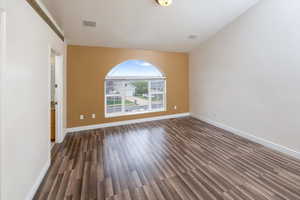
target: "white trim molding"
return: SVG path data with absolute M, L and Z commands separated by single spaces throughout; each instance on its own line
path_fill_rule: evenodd
M 167 115 L 157 116 L 159 117 L 143 118 L 139 119 L 122 121 L 107 123 L 97 124 L 95 125 L 83 126 L 71 128 L 67 128 L 66 131 L 66 133 L 82 131 L 87 130 L 99 129 L 100 128 L 111 127 L 115 126 L 126 125 L 136 123 L 140 123 L 144 122 L 160 120 L 167 119 L 175 118 L 186 117 L 190 115 L 190 113 L 181 113 L 177 114 Z
M 42 169 L 34 184 L 29 192 L 26 197 L 25 200 L 32 200 L 34 197 L 45 176 L 46 175 L 51 163 L 51 161 L 50 156 L 49 158 Z
M 4 78 L 5 80 L 4 73 L 5 69 L 6 55 L 5 56 L 6 50 L 6 14 L 4 10 L 0 7 L 0 199 L 2 199 L 3 192 L 2 191 L 3 185 L 2 181 L 3 173 L 2 165 L 3 161 L 3 147 L 4 141 L 3 143 L 4 135 L 4 131 L 3 122 L 4 116 L 3 112 L 4 104 L 3 102 L 4 98 Z M 1 3 L 0 2 L 0 6 L 3 6 Z
M 214 121 L 205 117 L 199 116 L 200 115 L 191 114 L 191 116 L 195 118 L 215 126 L 219 128 L 223 129 L 230 132 L 234 134 L 245 138 L 249 140 L 262 145 L 269 148 L 280 152 L 286 154 L 295 158 L 300 159 L 300 152 L 298 152 L 294 150 L 289 148 L 272 142 L 267 140 L 253 135 L 244 131 L 239 130 L 221 123 L 219 122 Z

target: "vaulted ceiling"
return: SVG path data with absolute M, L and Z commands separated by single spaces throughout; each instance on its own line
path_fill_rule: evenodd
M 68 44 L 96 46 L 101 46 L 145 49 L 169 51 L 187 52 L 196 47 L 202 42 L 206 40 L 242 14 L 260 0 L 173 0 L 173 4 L 169 7 L 161 7 L 156 4 L 155 0 L 43 0 L 45 4 L 65 33 Z M 82 26 L 82 20 L 94 21 L 98 24 L 95 28 Z

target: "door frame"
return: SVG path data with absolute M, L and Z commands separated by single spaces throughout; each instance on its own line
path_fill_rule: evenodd
M 63 102 L 64 81 L 64 59 L 63 54 L 58 51 L 54 48 L 50 46 L 49 51 L 49 102 L 49 107 L 50 105 L 51 99 L 51 57 L 54 53 L 55 59 L 55 82 L 57 85 L 57 87 L 55 91 L 56 100 L 57 104 L 55 110 L 55 143 L 59 143 L 63 142 L 64 137 L 63 116 L 63 106 L 64 100 Z M 49 108 L 49 118 L 51 115 L 51 107 L 50 107 Z M 49 121 L 49 125 L 51 126 L 51 118 Z M 49 142 L 50 140 L 50 133 L 49 135 Z M 49 130 L 50 132 L 50 127 Z
M 4 120 L 3 112 L 4 104 L 3 106 L 3 101 L 4 79 L 4 75 L 6 59 L 6 14 L 5 10 L 0 7 L 0 163 L 2 163 L 3 143 L 3 129 L 4 131 L 3 124 L 3 118 Z M 0 200 L 2 196 L 1 188 L 2 190 L 2 180 L 0 180 Z M 1 164 L 0 165 L 0 177 L 2 177 L 2 169 L 3 171 Z

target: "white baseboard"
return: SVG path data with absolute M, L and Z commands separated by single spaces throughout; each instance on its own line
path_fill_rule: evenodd
M 248 133 L 234 128 L 226 125 L 219 122 L 217 122 L 201 116 L 193 114 L 190 115 L 195 118 L 210 124 L 222 129 L 223 129 L 232 133 L 240 136 L 267 147 L 272 149 L 286 154 L 295 158 L 300 159 L 300 152 L 298 152 L 289 148 L 272 142 L 262 138 L 260 138 Z
M 152 121 L 161 120 L 165 119 L 176 118 L 185 117 L 190 115 L 190 113 L 178 113 L 180 114 L 167 115 L 157 116 L 159 117 L 143 118 L 139 119 L 122 121 L 109 123 L 105 123 L 93 125 L 76 127 L 72 128 L 68 128 L 66 129 L 66 133 L 72 132 L 76 132 L 80 131 L 96 129 L 102 128 L 109 127 L 117 126 L 130 124 L 137 123 Z
M 50 166 L 51 162 L 50 158 L 49 158 L 42 169 L 33 186 L 26 197 L 25 200 L 32 200 L 34 197 L 39 187 L 43 180 L 43 179 L 45 176 Z

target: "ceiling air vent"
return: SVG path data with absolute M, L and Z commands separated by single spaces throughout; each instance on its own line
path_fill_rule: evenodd
M 190 35 L 189 34 L 188 39 L 193 39 L 191 40 L 197 39 L 198 36 L 196 35 Z
M 88 27 L 96 27 L 96 22 L 94 21 L 89 21 L 83 20 L 83 26 Z

